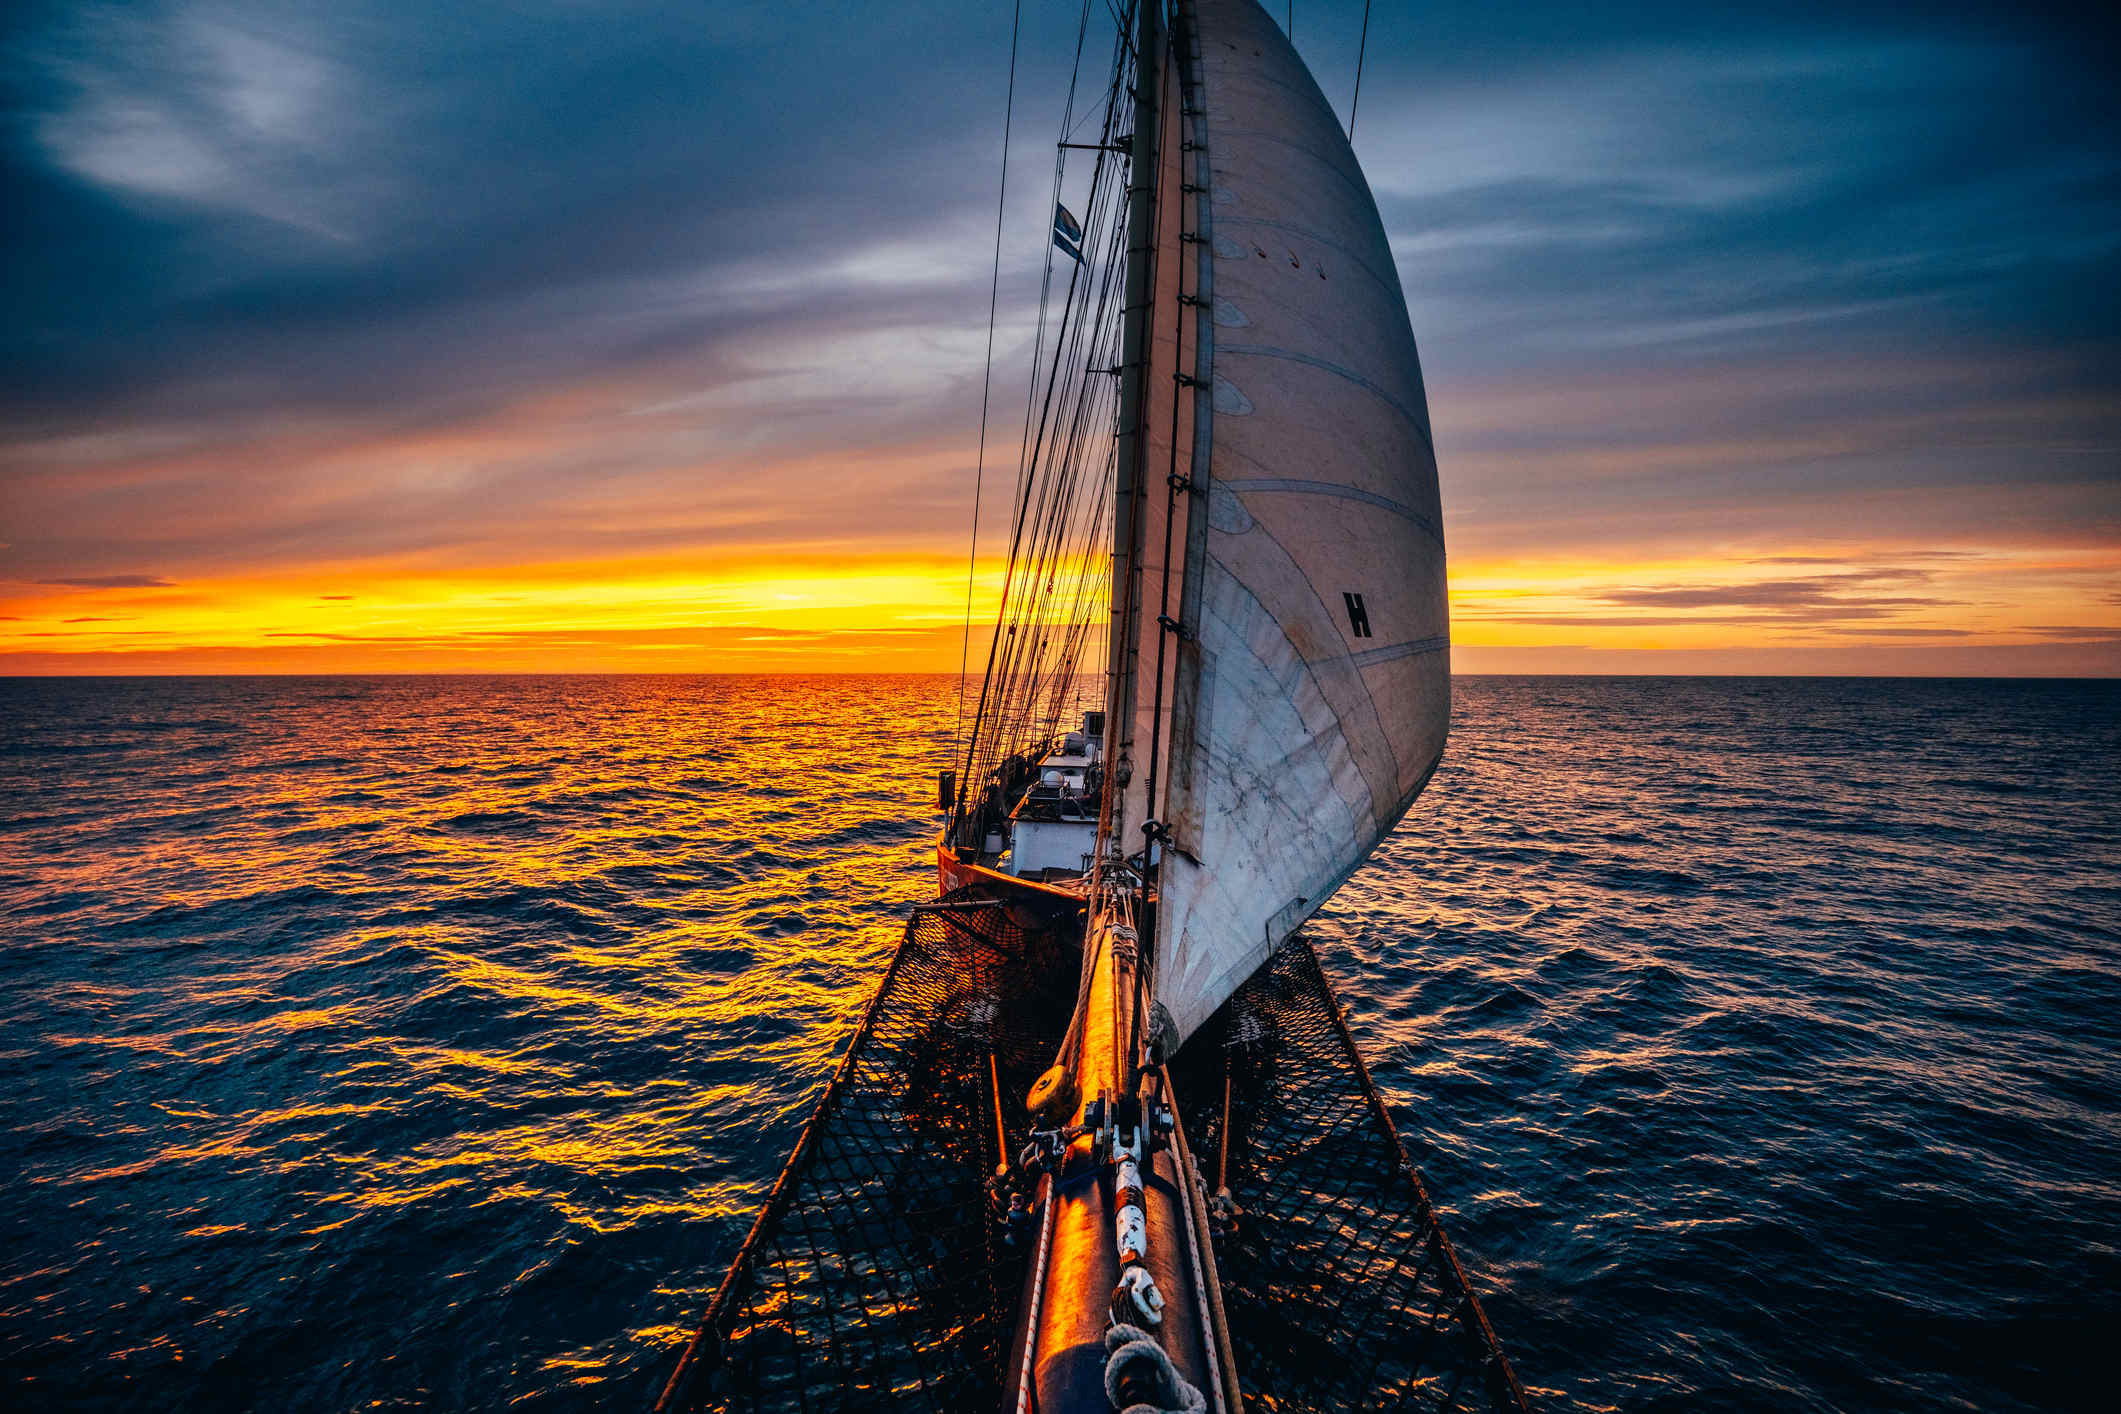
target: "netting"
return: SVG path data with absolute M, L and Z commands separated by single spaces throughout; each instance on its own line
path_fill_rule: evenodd
M 1074 915 L 1053 921 L 963 895 L 915 915 L 849 1049 L 657 1407 L 659 1411 L 963 1410 L 999 1408 L 1029 1245 L 1007 1246 L 990 1214 L 984 1184 L 999 1158 L 994 1081 L 1011 1144 L 1027 1133 L 1023 1096 L 1052 1058 L 1076 1001 L 1080 926 Z M 1524 1410 L 1523 1398 L 1363 1066 L 1314 953 L 1298 938 L 1224 1006 L 1175 1058 L 1170 1071 L 1192 1152 L 1213 1184 L 1225 1125 L 1224 1082 L 1229 1081 L 1227 1182 L 1245 1213 L 1236 1229 L 1215 1239 L 1226 1322 L 1247 1411 Z
M 1171 1066 L 1181 1114 L 1195 1156 L 1213 1185 L 1225 1126 L 1225 1076 L 1229 1083 L 1227 1186 L 1244 1212 L 1235 1229 L 1215 1239 L 1228 1330 L 1247 1411 L 1524 1410 L 1523 1397 L 1342 1021 L 1337 1001 L 1307 942 L 1295 938 L 1192 1037 Z
M 950 900 L 915 914 L 847 1053 L 656 1408 L 796 1411 L 874 1408 L 947 1411 L 999 1407 L 1001 1370 L 1013 1332 L 1026 1255 L 1002 1242 L 983 1184 L 999 1160 L 993 1075 L 1010 1135 L 1026 1133 L 1023 1097 L 1050 1060 L 1073 1007 L 1080 933 L 1005 906 Z

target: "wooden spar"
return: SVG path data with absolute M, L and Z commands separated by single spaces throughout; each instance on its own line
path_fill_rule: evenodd
M 1106 782 L 1100 803 L 1085 954 L 1086 979 L 1063 1062 L 1072 1069 L 1077 1099 L 1044 1175 L 1039 1247 L 1026 1280 L 1006 1408 L 1052 1414 L 1107 1412 L 1107 1335 L 1121 1324 L 1139 1328 L 1176 1376 L 1207 1395 L 1216 1414 L 1226 1414 L 1234 1382 L 1203 1274 L 1213 1269 L 1202 1196 L 1179 1136 L 1155 1120 L 1172 1102 L 1162 1069 L 1144 1064 L 1148 960 L 1134 926 L 1154 916 L 1145 882 L 1123 863 L 1139 842 L 1135 834 L 1155 812 L 1154 802 L 1127 803 L 1126 782 L 1141 771 L 1153 738 L 1137 730 L 1144 624 L 1156 624 L 1156 588 L 1145 583 L 1160 538 L 1169 561 L 1169 530 L 1153 524 L 1169 483 L 1153 424 L 1180 359 L 1183 338 L 1158 344 L 1159 251 L 1181 247 L 1163 198 L 1180 178 L 1166 167 L 1183 137 L 1160 0 L 1136 0 L 1128 202 L 1115 457 L 1111 625 L 1105 717 Z
M 1242 1391 L 1235 1374 L 1237 1368 L 1221 1296 L 1222 1287 L 1213 1245 L 1208 1236 L 1211 1230 L 1209 1215 L 1200 1183 L 1186 1183 L 1185 1187 L 1196 1236 L 1196 1248 L 1205 1269 L 1203 1294 L 1214 1341 L 1212 1356 L 1219 1376 L 1217 1380 L 1225 1414 L 1243 1414 Z M 1175 1106 L 1173 1138 L 1181 1172 L 1192 1177 L 1200 1172 Z M 1227 1070 L 1223 1152 L 1225 1163 L 1227 1154 Z M 1165 1092 L 1174 1094 L 1167 1070 L 1163 1081 Z
M 1227 1188 L 1227 1172 L 1229 1125 L 1231 1093 L 1231 1078 L 1228 1060 L 1226 1054 L 1223 1093 L 1222 1122 L 1220 1126 L 1216 1187 L 1219 1192 Z
M 998 1163 L 1005 1167 L 1009 1161 L 1008 1143 L 1000 1096 L 997 1062 L 994 1053 L 990 1052 L 988 1058 L 990 1088 L 997 1141 Z
M 805 1121 L 790 1159 L 779 1174 L 709 1304 L 706 1313 L 652 1407 L 655 1414 L 668 1414 L 679 1407 L 679 1394 L 700 1368 L 710 1368 L 720 1358 L 718 1324 L 731 1299 L 749 1253 L 779 1216 L 790 1189 L 790 1182 L 810 1150 L 826 1108 L 822 1100 Z M 861 1019 L 824 1090 L 828 1098 L 851 1071 L 877 1012 L 899 971 L 907 950 L 902 946 L 895 948 L 881 983 L 865 1008 Z
M 1502 1355 L 1500 1343 L 1467 1277 L 1453 1244 L 1434 1217 L 1433 1203 L 1404 1145 L 1347 1026 L 1345 1010 L 1336 998 L 1328 1009 L 1338 1037 L 1351 1059 L 1369 1111 L 1398 1157 L 1400 1167 L 1412 1189 L 1418 1214 L 1431 1223 L 1435 1244 L 1448 1265 L 1458 1290 L 1465 1293 L 1466 1309 L 1484 1348 L 1495 1355 L 1490 1377 L 1499 1381 L 1514 1409 L 1526 1409 L 1524 1390 L 1508 1360 Z
M 1057 1170 L 1046 1181 L 1040 1253 L 1029 1272 L 1021 1311 L 1030 1328 L 1019 1336 L 1007 1409 L 1054 1414 L 1109 1414 L 1104 1377 L 1112 1307 L 1123 1270 L 1114 1237 L 1121 1206 L 1114 1165 L 1094 1132 L 1072 1138 Z M 1204 1392 L 1216 1386 L 1212 1318 L 1204 1317 L 1195 1243 L 1204 1239 L 1176 1146 L 1142 1158 L 1142 1202 L 1147 1234 L 1143 1262 L 1163 1299 L 1161 1321 L 1147 1327 L 1180 1374 Z M 1069 1128 L 1082 1129 L 1113 1106 L 1141 1072 L 1131 1009 L 1138 956 L 1132 933 L 1116 910 L 1101 910 L 1086 941 L 1092 972 L 1083 1012 L 1077 1078 L 1080 1096 Z
M 1099 853 L 1115 845 L 1126 854 L 1128 822 L 1117 807 L 1121 791 L 1113 789 L 1113 778 L 1131 774 L 1140 587 L 1140 517 L 1146 482 L 1147 413 L 1153 328 L 1151 303 L 1156 255 L 1160 119 L 1158 98 L 1165 63 L 1161 0 L 1135 0 L 1137 19 L 1134 80 L 1134 118 L 1129 169 L 1129 204 L 1119 393 L 1106 729 L 1107 786 L 1100 805 Z

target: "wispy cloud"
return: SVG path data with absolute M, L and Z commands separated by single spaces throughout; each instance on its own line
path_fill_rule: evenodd
M 1930 610 L 1954 604 L 1954 600 L 1933 596 L 1875 592 L 1878 588 L 1927 584 L 1933 572 L 1904 566 L 1848 570 L 1838 574 L 1663 586 L 1582 587 L 1572 592 L 1586 607 L 1577 613 L 1491 608 L 1462 615 L 1469 620 L 1549 624 L 1595 624 L 1610 627 L 1656 627 L 1711 624 L 1827 623 L 1901 616 L 1914 609 Z M 1769 563 L 1834 564 L 1827 557 L 1768 556 Z M 1658 615 L 1625 612 L 1644 609 L 1672 611 Z M 1723 614 L 1679 611 L 1737 610 Z
M 2038 635 L 2042 638 L 2065 641 L 2099 643 L 2121 641 L 2121 625 L 2108 624 L 2104 625 L 2026 625 L 2022 631 Z
M 361 212 L 376 207 L 376 172 L 359 170 L 362 130 L 374 120 L 376 110 L 362 103 L 349 74 L 317 50 L 319 35 L 304 33 L 295 17 L 183 6 L 151 10 L 96 5 L 45 38 L 44 69 L 58 91 L 33 128 L 49 160 L 78 177 L 135 200 L 182 203 L 255 217 L 338 243 L 353 239 Z
M 38 581 L 38 583 L 62 587 L 111 589 L 122 588 L 168 588 L 177 587 L 174 582 L 156 575 L 133 573 L 119 573 L 87 576 L 53 578 Z
M 1827 633 L 1868 638 L 1957 639 L 1973 637 L 1972 631 L 1945 627 L 1920 628 L 1869 626 L 1828 626 L 1823 630 Z
M 1597 594 L 1599 602 L 1625 608 L 1701 609 L 1739 608 L 1783 618 L 1818 620 L 1883 617 L 1914 608 L 1936 608 L 1954 601 L 1934 597 L 1868 592 L 1876 586 L 1927 583 L 1932 577 L 1928 571 L 1902 568 L 1851 571 L 1835 575 L 1793 579 L 1771 579 L 1731 584 L 1620 588 Z
M 960 551 L 979 407 L 1008 15 L 958 2 L 914 26 L 888 6 L 603 9 L 537 0 L 436 22 L 404 1 L 177 0 L 27 11 L 0 62 L 18 118 L 0 133 L 22 222 L 12 223 L 0 414 L 0 509 L 12 583 L 155 597 L 157 614 L 247 602 L 267 580 L 349 617 L 381 612 L 371 581 L 653 561 Z M 1375 186 L 1423 348 L 1454 568 L 1568 562 L 1567 592 L 1471 595 L 1462 622 L 1725 634 L 2003 632 L 2012 620 L 2066 621 L 2121 594 L 2042 576 L 2043 552 L 2081 556 L 2121 542 L 2121 378 L 2108 343 L 2121 318 L 2121 99 L 2098 49 L 2028 13 L 1926 12 L 1860 0 L 1826 13 L 1743 6 L 1705 27 L 1662 7 L 1400 10 L 1375 17 L 1358 149 Z M 987 484 L 1007 490 L 1049 215 L 1046 181 L 1075 16 L 1027 11 Z M 1356 21 L 1324 13 L 1298 37 L 1330 94 L 1351 78 Z M 60 610 L 9 594 L 6 606 L 47 633 Z M 1671 579 L 1629 568 L 1684 560 Z

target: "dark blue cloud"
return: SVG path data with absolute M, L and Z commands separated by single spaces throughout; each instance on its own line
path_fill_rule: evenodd
M 988 202 L 1007 16 L 990 7 L 578 6 L 460 7 L 179 3 L 133 7 L 31 7 L 8 30 L 8 354 L 37 396 L 159 382 L 184 361 L 236 367 L 310 349 L 276 374 L 331 392 L 435 376 L 428 350 L 457 342 L 436 322 L 459 318 L 509 377 L 534 353 L 562 366 L 713 343 L 733 316 L 626 286 L 758 260 L 800 266 L 879 236 L 954 236 L 971 293 L 983 253 L 965 216 Z M 1445 311 L 1429 339 L 1477 327 L 1487 359 L 1630 335 L 1680 342 L 1849 338 L 1921 323 L 2050 337 L 2113 334 L 2117 219 L 2116 104 L 2104 65 L 2052 17 L 1864 7 L 1727 9 L 1646 6 L 1386 13 L 1372 33 L 1364 145 L 1419 306 Z M 1032 5 L 1022 132 L 1045 137 L 1071 38 L 1066 7 Z M 1353 5 L 1303 5 L 1297 33 L 1330 93 L 1352 80 Z M 585 331 L 568 291 L 631 307 L 636 327 Z M 396 359 L 358 338 L 339 358 L 334 336 L 378 330 Z
M 2121 329 L 2121 159 L 2114 94 L 2103 72 L 2029 40 L 1883 31 L 1725 37 L 1713 45 L 1660 44 L 1633 52 L 1534 62 L 1516 74 L 1446 82 L 1384 109 L 1393 126 L 1368 145 L 1387 217 L 1439 332 L 1477 334 L 1487 363 L 1624 351 L 1692 360 L 1711 353 L 1903 347 L 1909 340 L 2048 342 L 2112 339 Z
M 18 447 L 139 431 L 241 445 L 268 422 L 324 417 L 384 430 L 444 427 L 584 381 L 623 379 L 743 413 L 715 435 L 817 450 L 961 435 L 974 418 L 1009 11 L 992 5 L 528 4 L 500 7 L 169 0 L 144 5 L 28 4 L 10 8 L 0 36 L 5 94 L 0 441 Z M 1357 139 L 1400 254 L 1448 453 L 1482 469 L 1451 503 L 1508 518 L 1541 501 L 1557 519 L 1688 485 L 1700 508 L 1851 486 L 2111 485 L 2116 475 L 2115 350 L 2121 331 L 2121 119 L 2106 46 L 2067 8 L 1655 4 L 1378 8 Z M 1075 9 L 1028 3 L 1002 341 L 1020 342 L 1034 291 L 1053 136 L 1075 41 Z M 1478 423 L 1453 411 L 1461 389 L 1574 385 L 1636 377 L 1605 416 Z M 1840 452 L 1709 463 L 1665 458 L 1591 486 L 1564 454 L 1591 447 L 1769 444 L 1795 426 Z M 1350 90 L 1359 4 L 1298 5 L 1296 38 L 1331 96 Z M 509 497 L 533 500 L 590 474 L 616 482 L 667 469 L 671 454 L 512 469 Z M 313 551 L 339 526 L 363 548 L 401 536 L 338 507 L 256 536 Z M 1947 372 L 1849 380 L 1851 361 L 1948 360 Z M 1662 394 L 1667 376 L 1719 369 L 1744 395 Z M 1088 75 L 1101 73 L 1110 20 L 1093 4 Z M 78 557 L 95 538 L 88 508 L 59 538 Z M 35 566 L 34 537 L 9 536 Z

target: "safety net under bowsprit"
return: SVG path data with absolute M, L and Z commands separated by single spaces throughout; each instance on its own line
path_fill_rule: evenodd
M 1080 916 L 1044 917 L 963 894 L 916 912 L 850 1045 L 657 1404 L 657 1411 L 998 1410 L 1030 1244 L 1011 1242 L 986 1186 L 1005 1149 L 1027 1134 L 1023 1097 L 1054 1055 L 1075 997 Z M 1239 1213 L 1214 1238 L 1224 1313 L 1247 1410 L 1523 1410 L 1523 1396 L 1378 1098 L 1311 948 L 1296 939 L 1193 1037 L 1171 1066 L 1183 1126 L 1212 1190 L 1219 1165 Z

